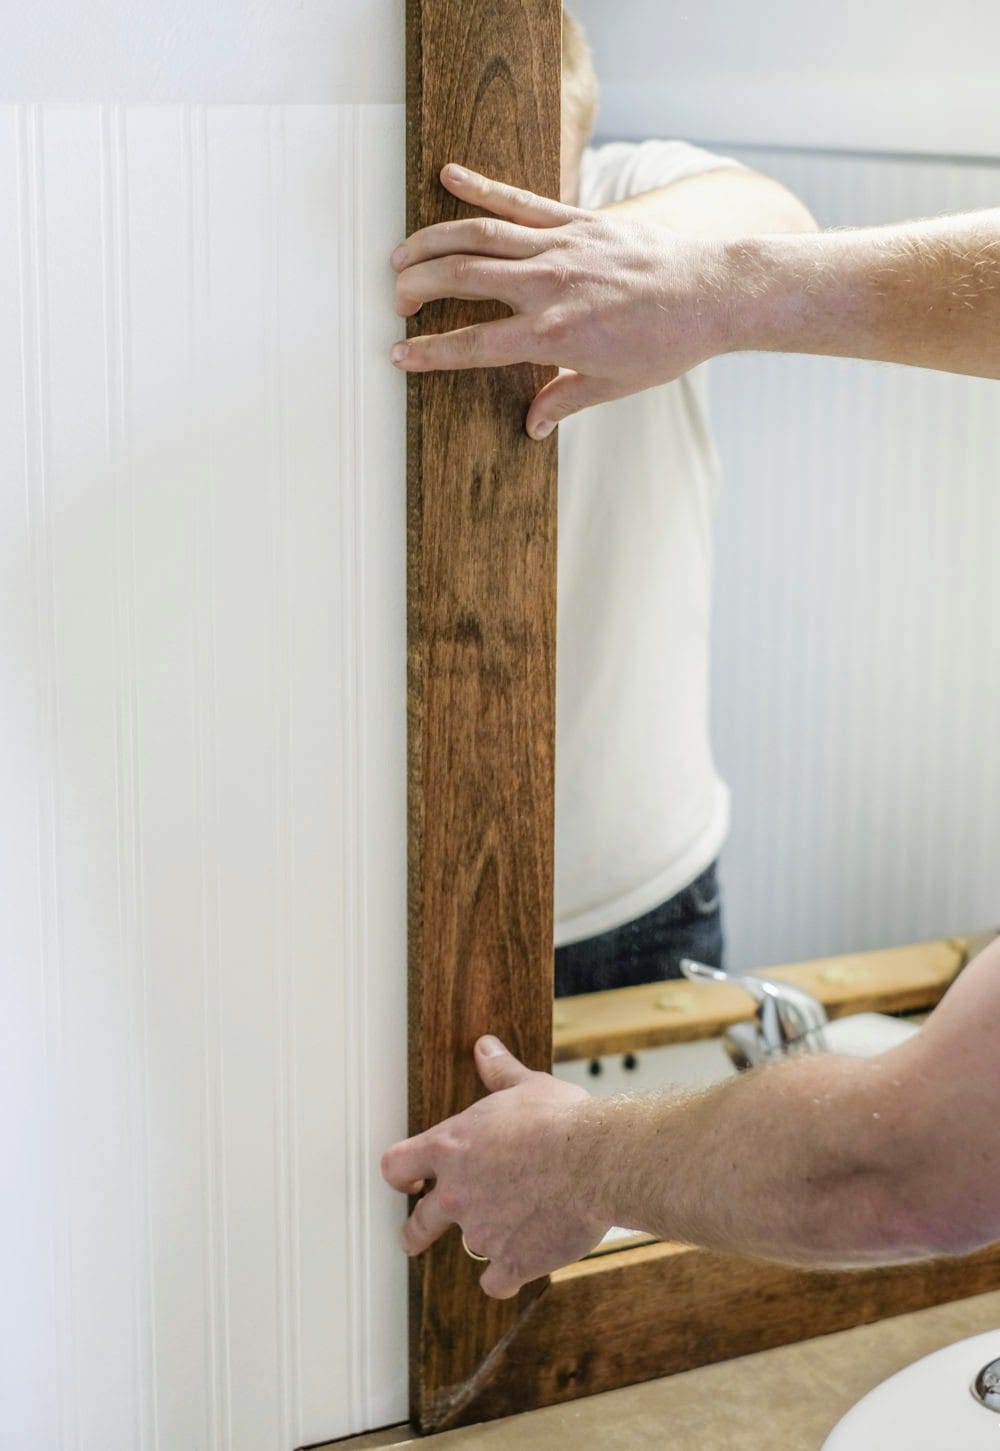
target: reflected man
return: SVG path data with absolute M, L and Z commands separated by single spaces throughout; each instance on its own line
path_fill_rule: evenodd
M 580 414 L 561 429 L 558 549 L 555 961 L 556 995 L 592 992 L 678 976 L 683 955 L 721 966 L 723 937 L 716 859 L 728 832 L 728 793 L 714 766 L 709 735 L 709 644 L 714 514 L 720 471 L 710 432 L 705 368 L 698 368 L 667 384 Z M 784 187 L 734 161 L 672 139 L 588 146 L 597 105 L 597 80 L 579 23 L 563 12 L 562 201 L 701 236 L 813 230 L 811 214 Z

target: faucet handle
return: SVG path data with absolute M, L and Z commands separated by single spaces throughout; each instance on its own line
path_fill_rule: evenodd
M 758 1055 L 763 1059 L 795 1052 L 818 1052 L 827 1051 L 823 1030 L 828 1021 L 826 1010 L 820 1001 L 794 984 L 752 973 L 735 973 L 688 958 L 682 958 L 680 962 L 681 971 L 689 981 L 710 981 L 740 988 L 748 993 L 757 1004 Z

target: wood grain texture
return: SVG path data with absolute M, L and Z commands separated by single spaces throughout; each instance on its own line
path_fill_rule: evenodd
M 466 1107 L 481 1091 L 470 1054 L 477 1035 L 492 1030 L 533 1067 L 551 1064 L 556 498 L 556 443 L 533 444 L 522 430 L 527 404 L 549 372 L 522 367 L 410 377 L 408 400 L 408 658 L 410 1113 L 413 1133 Z M 464 210 L 439 185 L 440 167 L 451 159 L 547 195 L 558 195 L 561 10 L 557 0 L 408 0 L 407 230 L 456 217 Z M 479 1290 L 477 1270 L 454 1232 L 413 1265 L 411 1284 L 411 1406 L 415 1425 L 432 1430 L 462 1403 L 479 1368 L 541 1289 L 534 1286 L 513 1302 L 488 1301 Z M 448 301 L 425 307 L 410 331 L 443 331 L 502 314 L 502 308 Z
M 505 1348 L 481 1376 L 474 1395 L 448 1424 L 467 1424 L 628 1385 L 995 1289 L 1000 1285 L 1000 1246 L 967 1257 L 872 1270 L 831 1273 L 795 1270 L 668 1244 L 656 1244 L 588 1260 L 557 1273 L 520 1323 Z
M 720 1035 L 732 1024 L 751 1016 L 750 1000 L 741 989 L 720 984 L 677 982 L 651 984 L 559 999 L 554 1010 L 553 1055 L 556 1062 L 700 1040 Z M 795 983 L 822 1001 L 831 1019 L 862 1012 L 902 1013 L 929 1010 L 935 1006 L 968 958 L 967 938 L 922 943 L 761 970 L 767 976 Z

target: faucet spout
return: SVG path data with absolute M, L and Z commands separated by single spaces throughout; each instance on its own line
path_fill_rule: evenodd
M 793 984 L 752 973 L 734 973 L 684 957 L 679 965 L 688 981 L 710 981 L 740 988 L 753 998 L 757 1005 L 755 1021 L 735 1024 L 723 1035 L 726 1050 L 737 1068 L 748 1068 L 762 1062 L 796 1053 L 828 1051 L 824 1031 L 828 1021 L 826 1010 L 819 1000 Z

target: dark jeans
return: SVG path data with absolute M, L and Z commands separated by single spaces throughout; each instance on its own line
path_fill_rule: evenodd
M 597 936 L 555 949 L 555 990 L 558 997 L 604 990 L 681 977 L 679 960 L 686 956 L 721 967 L 724 945 L 720 894 L 715 863 L 711 864 L 696 880 L 668 901 L 639 918 Z

